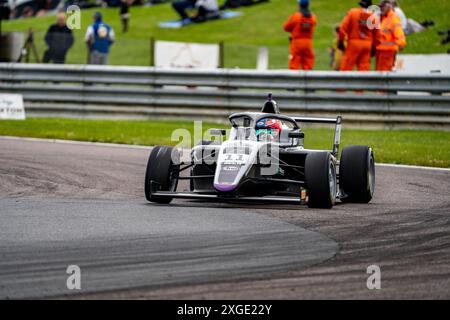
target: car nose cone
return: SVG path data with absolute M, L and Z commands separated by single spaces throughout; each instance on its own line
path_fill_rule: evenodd
M 217 191 L 222 192 L 229 192 L 234 191 L 237 187 L 237 185 L 219 184 L 214 184 L 214 187 Z

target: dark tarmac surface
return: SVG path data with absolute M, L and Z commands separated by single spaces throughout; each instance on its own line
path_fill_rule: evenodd
M 0 297 L 144 298 L 287 299 L 357 298 L 370 299 L 397 298 L 450 298 L 450 172 L 394 167 L 377 167 L 377 187 L 375 197 L 369 205 L 339 204 L 331 210 L 314 210 L 294 205 L 244 205 L 207 203 L 177 200 L 168 206 L 148 205 L 143 197 L 143 179 L 149 150 L 46 142 L 0 138 Z M 82 274 L 82 290 L 74 292 L 65 287 L 66 269 L 69 264 L 79 264 Z M 381 267 L 381 290 L 367 290 L 367 267 L 375 264 Z

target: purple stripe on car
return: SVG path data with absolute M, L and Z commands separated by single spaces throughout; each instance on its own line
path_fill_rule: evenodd
M 234 185 L 230 185 L 218 184 L 214 184 L 214 187 L 217 191 L 222 192 L 229 192 L 234 190 L 238 186 Z

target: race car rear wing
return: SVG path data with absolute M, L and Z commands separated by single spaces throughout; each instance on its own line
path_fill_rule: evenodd
M 327 118 L 311 117 L 307 117 L 296 116 L 292 117 L 292 119 L 297 122 L 302 123 L 306 123 L 329 124 L 335 124 L 334 141 L 332 152 L 332 153 L 337 159 L 339 152 L 340 141 L 341 135 L 342 122 L 342 118 L 343 117 L 339 116 L 336 118 Z

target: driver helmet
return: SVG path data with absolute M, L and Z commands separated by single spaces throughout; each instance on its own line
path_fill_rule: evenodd
M 258 138 L 258 140 L 262 140 L 259 137 L 263 135 L 269 138 L 269 140 L 275 141 L 280 139 L 279 138 L 283 127 L 283 124 L 281 120 L 275 119 L 264 119 L 262 120 L 257 122 L 256 127 L 256 134 Z M 265 140 L 267 139 L 262 139 Z

